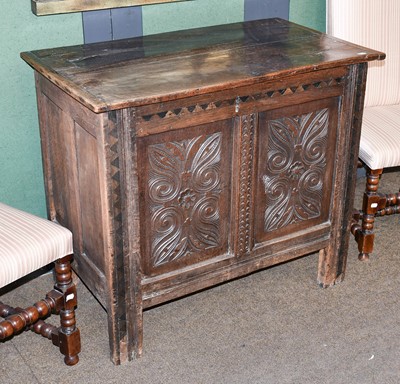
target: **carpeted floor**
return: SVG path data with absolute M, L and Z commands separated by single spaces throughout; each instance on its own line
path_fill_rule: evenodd
M 80 302 L 77 317 L 82 336 L 83 346 L 79 364 L 73 367 L 66 367 L 56 350 L 49 341 L 28 332 L 0 345 L 0 384 L 61 383 L 85 383 L 189 384 L 236 383 L 301 384 L 400 384 L 400 265 L 399 234 L 400 214 L 378 220 L 376 227 L 377 236 L 374 255 L 368 263 L 358 262 L 356 243 L 351 241 L 346 278 L 343 283 L 328 289 L 320 289 L 316 284 L 317 254 L 274 267 L 147 311 L 144 315 L 144 355 L 141 359 L 115 367 L 109 360 L 106 313 L 81 282 L 78 286 Z M 47 274 L 3 295 L 2 300 L 21 306 L 30 305 L 37 300 L 36 290 L 46 291 L 51 282 L 52 274 Z M 383 175 L 383 188 L 393 192 L 400 186 L 400 170 Z M 361 179 L 358 188 L 359 192 L 365 181 Z

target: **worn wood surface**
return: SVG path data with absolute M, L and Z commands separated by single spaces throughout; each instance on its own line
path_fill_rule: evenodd
M 36 70 L 39 113 L 49 215 L 73 231 L 77 273 L 107 310 L 111 357 L 115 364 L 141 355 L 143 339 L 143 310 L 219 283 L 314 252 L 321 252 L 316 280 L 324 288 L 342 280 L 345 272 L 354 190 L 367 61 L 384 58 L 384 54 L 343 42 L 279 19 L 272 19 L 179 32 L 121 41 L 23 53 L 22 57 Z
M 359 47 L 279 19 L 266 20 L 240 23 L 168 33 L 118 41 L 22 53 L 23 59 L 69 94 L 94 111 L 98 112 L 157 102 L 163 102 L 225 89 L 229 87 L 245 86 L 294 74 L 355 63 L 385 57 L 382 53 Z
M 122 7 L 136 6 L 183 1 L 189 1 L 187 0 L 31 0 L 32 11 L 36 16 L 66 13 L 87 11 Z

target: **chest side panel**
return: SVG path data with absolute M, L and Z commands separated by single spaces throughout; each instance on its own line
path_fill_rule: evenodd
M 106 287 L 105 274 L 107 269 L 104 253 L 104 239 L 106 215 L 105 202 L 105 191 L 102 162 L 102 143 L 99 138 L 103 123 L 102 116 L 89 111 L 59 89 L 43 78 L 37 75 L 38 97 L 42 149 L 46 186 L 46 192 L 49 214 L 51 218 L 70 229 L 74 234 L 75 269 L 85 281 L 92 291 L 97 293 L 102 303 L 106 303 L 105 295 Z

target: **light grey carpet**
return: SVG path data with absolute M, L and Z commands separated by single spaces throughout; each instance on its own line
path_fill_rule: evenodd
M 115 367 L 109 360 L 106 314 L 82 283 L 78 284 L 80 302 L 77 317 L 82 336 L 83 347 L 79 364 L 73 367 L 64 366 L 62 359 L 49 341 L 28 332 L 0 345 L 0 380 L 1 384 L 16 383 L 125 383 L 152 384 L 183 383 L 206 384 L 210 383 L 327 384 L 400 384 L 400 289 L 399 214 L 378 220 L 376 227 L 376 250 L 369 263 L 358 262 L 355 241 L 351 241 L 346 278 L 343 283 L 328 289 L 320 289 L 316 283 L 317 255 L 312 255 L 274 267 L 147 311 L 144 315 L 144 355 L 141 359 Z M 7 300 L 19 306 L 30 305 L 38 299 L 35 290 L 47 291 L 53 277 L 48 273 L 4 295 L 1 300 Z M 384 174 L 383 185 L 385 189 L 395 191 L 400 184 L 400 171 Z M 358 188 L 359 192 L 364 181 L 360 179 Z

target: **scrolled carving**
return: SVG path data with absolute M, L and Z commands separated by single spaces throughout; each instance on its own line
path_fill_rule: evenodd
M 198 190 L 202 192 L 212 191 L 220 182 L 219 167 L 221 151 L 221 137 L 218 135 L 213 135 L 205 140 L 200 149 L 195 155 L 192 163 L 193 175 L 193 180 Z
M 323 169 L 320 168 L 308 169 L 305 173 L 304 173 L 299 181 L 299 194 L 298 198 L 301 203 L 300 205 L 304 219 L 311 217 L 315 217 L 319 216 L 320 212 L 322 195 L 323 179 Z
M 176 207 L 164 207 L 156 210 L 151 218 L 152 226 L 152 257 L 156 262 L 157 265 L 180 257 L 187 247 L 185 239 L 181 239 L 181 228 L 183 227 L 184 219 L 183 211 Z
M 205 196 L 199 200 L 193 208 L 193 220 L 192 218 L 193 227 L 189 236 L 194 249 L 200 250 L 204 247 L 217 247 L 220 241 L 219 234 L 220 217 L 219 212 L 219 201 L 218 194 L 214 194 L 209 196 Z
M 209 135 L 203 135 L 191 139 L 173 142 L 151 145 L 147 148 L 150 168 L 148 180 L 151 216 L 151 258 L 153 266 L 158 266 L 197 252 L 219 246 L 221 242 L 220 227 L 220 213 L 221 178 L 220 171 L 222 134 L 220 132 Z
M 326 168 L 326 158 L 329 116 L 328 108 L 298 116 L 285 117 L 267 122 L 269 135 L 266 174 L 262 177 L 266 199 L 266 207 L 264 217 L 264 228 L 265 232 L 273 231 L 291 224 L 317 217 L 321 215 L 322 194 L 324 173 Z
M 304 162 L 309 166 L 320 163 L 323 159 L 326 153 L 327 140 L 328 124 L 329 113 L 325 110 L 324 110 L 317 113 L 306 115 L 303 123 L 304 127 L 304 134 L 302 140 L 304 146 L 303 157 Z
M 149 150 L 150 154 L 149 159 L 151 169 L 158 171 L 151 174 L 149 182 L 149 191 L 151 198 L 154 202 L 162 203 L 174 199 L 177 195 L 181 188 L 180 176 L 180 163 L 176 158 L 170 155 L 170 152 L 167 148 L 152 146 Z
M 292 199 L 292 192 L 296 192 L 290 185 L 290 178 L 275 178 L 264 176 L 263 179 L 265 190 L 266 195 L 267 193 L 267 207 L 264 216 L 264 228 L 266 232 L 287 226 L 292 220 L 293 214 L 293 207 L 288 208 L 289 203 Z

